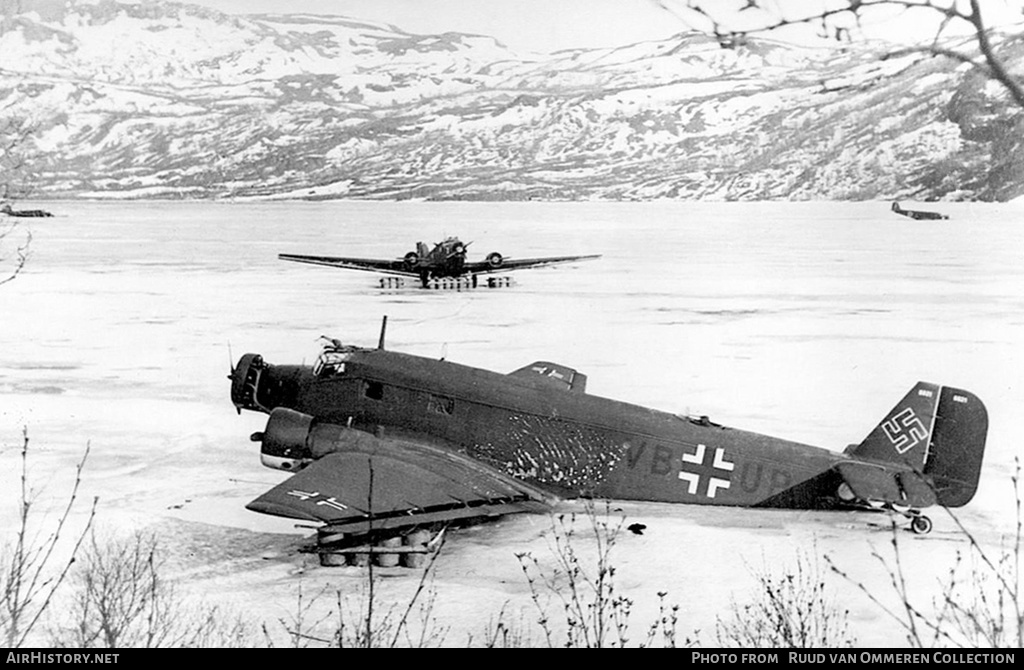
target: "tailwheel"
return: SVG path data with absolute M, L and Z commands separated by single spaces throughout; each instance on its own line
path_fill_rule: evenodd
M 915 534 L 922 535 L 929 533 L 932 529 L 933 524 L 930 518 L 924 515 L 919 514 L 912 517 L 910 527 Z

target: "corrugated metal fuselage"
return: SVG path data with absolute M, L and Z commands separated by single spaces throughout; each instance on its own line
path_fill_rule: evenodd
M 267 409 L 279 403 L 329 422 L 426 441 L 452 448 L 564 497 L 584 496 L 647 501 L 777 507 L 831 507 L 838 503 L 835 494 L 841 480 L 833 466 L 847 459 L 839 453 L 556 387 L 540 377 L 501 374 L 452 363 L 381 350 L 357 349 L 349 355 L 344 365 L 316 375 L 308 368 L 276 365 L 272 370 L 278 389 L 261 389 Z

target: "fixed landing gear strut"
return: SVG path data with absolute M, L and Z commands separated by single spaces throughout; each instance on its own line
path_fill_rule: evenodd
M 892 505 L 891 510 L 898 513 L 910 520 L 910 530 L 917 535 L 923 535 L 927 534 L 932 530 L 933 524 L 931 519 L 922 513 L 920 509 L 910 508 L 902 509 Z
M 933 527 L 933 522 L 928 516 L 924 515 L 920 509 L 902 506 L 896 504 L 879 501 L 871 502 L 869 500 L 864 508 L 877 511 L 886 511 L 902 515 L 910 521 L 910 529 L 914 534 L 923 535 L 930 533 Z

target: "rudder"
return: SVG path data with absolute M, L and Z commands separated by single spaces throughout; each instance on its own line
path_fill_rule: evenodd
M 973 497 L 977 489 L 983 458 L 988 426 L 987 410 L 981 400 L 970 392 L 949 387 L 942 387 L 932 439 L 931 453 L 924 467 L 924 474 L 932 480 L 939 504 L 949 507 L 959 507 L 968 503 Z

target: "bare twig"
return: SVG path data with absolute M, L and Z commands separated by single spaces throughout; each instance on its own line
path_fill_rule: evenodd
M 247 627 L 237 620 L 231 621 L 218 608 L 191 604 L 185 599 L 175 583 L 166 578 L 162 554 L 154 535 L 138 532 L 128 538 L 98 539 L 94 531 L 71 580 L 75 588 L 69 612 L 54 636 L 53 645 L 80 648 L 140 648 L 214 646 L 242 646 L 248 641 Z
M 916 647 L 932 646 L 936 644 L 996 647 L 1021 646 L 1024 642 L 1024 612 L 1019 591 L 1022 524 L 1019 484 L 1021 465 L 1019 459 L 1015 459 L 1015 469 L 1011 479 L 1014 487 L 1016 520 L 1011 548 L 1005 549 L 997 556 L 979 542 L 976 536 L 951 509 L 945 508 L 967 546 L 971 562 L 959 551 L 949 570 L 931 614 L 917 604 L 907 584 L 896 524 L 892 523 L 891 559 L 873 549 L 872 555 L 883 566 L 889 577 L 889 586 L 900 601 L 900 610 L 895 610 L 886 606 L 879 595 L 850 575 L 826 557 L 832 570 L 854 585 L 906 632 L 910 644 Z
M 24 428 L 21 452 L 20 503 L 17 531 L 13 541 L 5 544 L 0 569 L 0 629 L 9 647 L 19 647 L 23 645 L 53 601 L 55 592 L 66 578 L 78 552 L 94 520 L 98 498 L 94 498 L 84 527 L 79 534 L 73 537 L 71 551 L 64 557 L 58 558 L 55 552 L 62 543 L 62 535 L 75 507 L 82 479 L 82 473 L 91 447 L 87 444 L 83 455 L 76 467 L 75 479 L 63 510 L 57 518 L 55 529 L 41 539 L 37 539 L 42 520 L 32 513 L 33 502 L 28 479 L 29 441 L 28 431 Z
M 516 557 L 529 586 L 532 604 L 538 615 L 537 622 L 549 647 L 625 647 L 629 642 L 629 623 L 634 602 L 619 592 L 616 579 L 617 570 L 611 558 L 611 554 L 625 521 L 624 516 L 616 522 L 609 521 L 607 507 L 603 518 L 597 515 L 592 502 L 586 501 L 585 514 L 593 534 L 594 557 L 592 561 L 581 555 L 575 514 L 560 515 L 552 519 L 551 550 L 555 567 L 547 568 L 529 552 L 516 553 Z M 667 614 L 664 603 L 665 593 L 659 593 L 661 608 L 659 619 L 649 630 L 645 646 L 651 643 L 660 626 L 664 643 L 674 646 L 678 607 L 673 607 Z M 564 629 L 555 620 L 549 611 L 553 604 L 561 610 Z
M 817 563 L 816 549 L 812 549 L 810 556 L 798 553 L 795 566 L 776 569 L 762 568 L 754 573 L 759 586 L 751 600 L 743 604 L 733 603 L 732 616 L 727 619 L 717 618 L 716 633 L 719 644 L 726 646 L 786 648 L 845 647 L 855 644 L 848 632 L 848 610 L 840 609 L 831 595 Z
M 940 21 L 931 45 L 895 49 L 881 58 L 890 58 L 911 53 L 920 53 L 949 58 L 979 69 L 1006 89 L 1017 106 L 1024 108 L 1024 79 L 1009 72 L 993 41 L 993 33 L 985 24 L 982 14 L 980 0 L 971 0 L 965 5 L 958 2 L 940 2 L 936 0 L 849 0 L 835 5 L 808 10 L 805 5 L 780 0 L 770 5 L 758 0 L 749 0 L 741 10 L 733 10 L 733 18 L 752 11 L 759 12 L 760 22 L 751 28 L 731 29 L 727 27 L 728 19 L 724 17 L 719 3 L 709 3 L 698 0 L 683 0 L 679 3 L 668 3 L 664 0 L 653 0 L 658 6 L 689 25 L 693 22 L 672 7 L 679 4 L 693 16 L 710 26 L 710 32 L 715 35 L 723 46 L 734 46 L 740 37 L 753 34 L 769 33 L 797 25 L 819 25 L 821 37 L 847 41 L 851 39 L 849 29 L 834 22 L 838 17 L 848 17 L 861 27 L 865 16 L 880 8 L 892 8 L 932 14 Z M 980 57 L 939 44 L 949 26 L 960 23 L 969 30 Z M 784 8 L 795 8 L 796 12 L 789 15 L 782 14 Z

